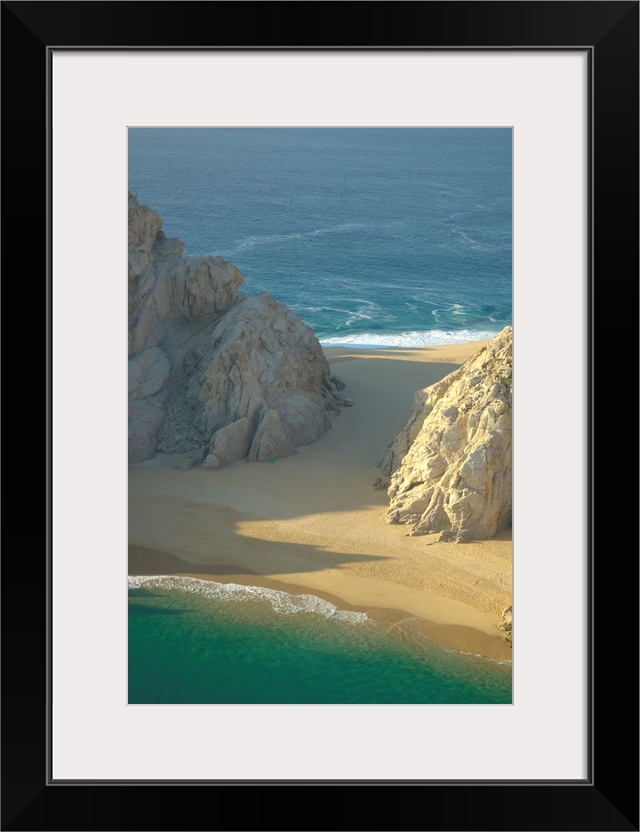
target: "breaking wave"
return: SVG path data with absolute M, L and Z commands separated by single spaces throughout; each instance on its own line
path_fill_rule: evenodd
M 363 623 L 369 620 L 367 614 L 348 610 L 339 610 L 333 604 L 317 596 L 304 594 L 297 595 L 265 587 L 240 585 L 233 583 L 226 584 L 189 577 L 160 576 L 128 576 L 128 586 L 130 590 L 147 589 L 179 590 L 188 593 L 204 595 L 219 601 L 267 601 L 275 612 L 287 615 L 302 613 L 310 613 L 355 624 Z
M 319 339 L 322 346 L 353 346 L 374 348 L 379 347 L 397 347 L 410 348 L 460 343 L 489 339 L 496 335 L 501 329 L 487 330 L 446 330 L 412 331 L 393 334 L 365 333 L 346 333 L 342 335 Z

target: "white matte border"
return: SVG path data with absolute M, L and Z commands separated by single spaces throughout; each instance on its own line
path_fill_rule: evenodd
M 584 779 L 586 775 L 586 52 L 191 53 L 53 52 L 53 779 Z M 514 126 L 514 531 L 515 619 L 514 706 L 128 706 L 126 702 L 126 328 L 126 250 L 127 126 Z

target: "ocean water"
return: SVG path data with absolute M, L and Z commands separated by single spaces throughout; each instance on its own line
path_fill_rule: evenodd
M 324 344 L 401 347 L 460 342 L 490 337 L 511 322 L 511 189 L 511 131 L 507 129 L 130 129 L 129 134 L 129 190 L 162 216 L 165 234 L 185 240 L 185 255 L 222 255 L 239 267 L 245 277 L 244 294 L 269 293 L 295 311 Z M 386 620 L 384 612 L 367 616 L 341 612 L 317 598 L 182 579 L 129 579 L 129 703 L 393 703 L 511 703 L 511 666 L 442 648 L 423 634 L 415 622 Z
M 410 346 L 457 342 L 490 337 L 512 322 L 512 160 L 511 129 L 129 129 L 129 189 L 162 216 L 166 233 L 186 241 L 185 255 L 220 254 L 238 266 L 246 279 L 241 291 L 251 295 L 266 291 L 295 311 L 325 344 Z
M 129 704 L 506 704 L 511 702 L 511 664 L 445 649 L 421 633 L 411 620 L 394 623 L 379 616 L 337 610 L 326 601 L 310 595 L 297 596 L 273 590 L 216 583 L 189 578 L 129 578 Z

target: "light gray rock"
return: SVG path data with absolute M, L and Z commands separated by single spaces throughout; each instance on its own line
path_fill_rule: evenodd
M 247 456 L 255 429 L 253 420 L 245 416 L 216 430 L 210 443 L 209 452 L 204 461 L 205 468 L 217 469 L 232 461 L 237 461 Z
M 151 347 L 129 357 L 128 365 L 129 387 L 129 437 L 128 454 L 130 463 L 138 462 L 154 455 L 157 445 L 157 436 L 164 417 L 164 405 L 171 366 L 169 359 L 163 350 L 158 347 Z
M 507 327 L 461 367 L 436 384 L 417 393 L 409 419 L 379 464 L 385 474 L 390 476 L 388 521 L 411 525 L 413 535 L 440 532 L 440 540 L 460 543 L 473 539 L 488 539 L 511 524 L 512 502 L 512 329 Z
M 332 426 L 331 414 L 353 403 L 340 392 L 345 384 L 332 375 L 317 337 L 294 313 L 265 293 L 254 297 L 238 296 L 238 287 L 244 280 L 238 269 L 219 257 L 182 257 L 184 244 L 163 234 L 158 215 L 129 194 L 129 461 L 137 462 L 154 455 L 157 450 L 169 453 L 193 452 L 182 468 L 199 464 L 214 469 L 239 460 L 266 461 L 295 453 L 297 448 L 316 441 Z

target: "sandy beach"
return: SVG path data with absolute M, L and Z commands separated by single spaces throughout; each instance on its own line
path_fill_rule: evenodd
M 438 381 L 488 342 L 478 342 L 412 349 L 379 349 L 324 348 L 332 370 L 346 382 L 345 392 L 355 403 L 333 419 L 333 427 L 321 440 L 271 464 L 239 462 L 214 472 L 200 467 L 184 472 L 175 468 L 187 455 L 159 457 L 129 468 L 129 574 L 188 575 L 216 581 L 259 585 L 321 596 L 342 609 L 391 610 L 398 617 L 416 617 L 432 636 L 453 647 L 495 658 L 510 659 L 512 654 L 497 626 L 504 607 L 511 603 L 512 557 L 510 534 L 503 533 L 493 540 L 460 544 L 434 543 L 438 536 L 406 537 L 407 527 L 386 523 L 387 494 L 372 487 L 380 472 L 376 464 L 409 415 L 415 391 Z

